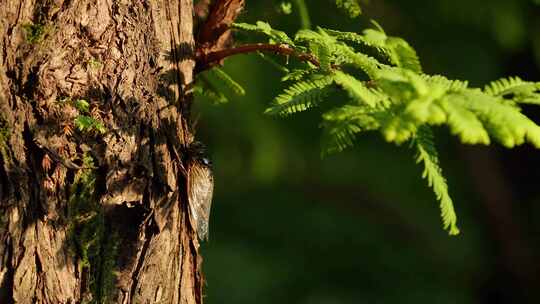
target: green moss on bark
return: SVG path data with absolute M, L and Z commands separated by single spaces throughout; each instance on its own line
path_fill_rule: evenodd
M 41 24 L 37 24 L 27 23 L 22 26 L 23 29 L 25 33 L 25 38 L 28 43 L 33 44 L 37 43 L 41 41 L 45 33 L 47 28 L 43 25 Z
M 0 117 L 0 152 L 1 156 L 4 160 L 4 161 L 8 159 L 9 156 L 6 150 L 10 136 L 11 136 L 11 131 L 5 119 L 1 114 Z
M 79 271 L 87 276 L 84 285 L 86 303 L 94 303 L 99 304 L 111 302 L 110 296 L 114 290 L 115 274 L 115 268 L 119 238 L 117 233 L 111 233 L 106 224 L 103 208 L 99 203 L 95 194 L 95 188 L 96 178 L 94 170 L 86 169 L 77 171 L 73 184 L 71 185 L 68 209 L 69 231 L 69 241 L 79 259 Z M 84 156 L 84 167 L 93 167 L 92 157 Z

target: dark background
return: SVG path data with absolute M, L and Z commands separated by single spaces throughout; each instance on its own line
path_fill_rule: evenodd
M 245 97 L 232 97 L 231 103 L 215 106 L 202 99 L 197 101 L 199 139 L 207 144 L 215 167 L 215 194 L 210 224 L 210 241 L 202 246 L 207 284 L 205 290 L 207 303 L 307 303 L 311 304 L 360 303 L 539 303 L 540 211 L 540 152 L 528 146 L 507 150 L 495 145 L 490 147 L 463 146 L 443 127 L 436 130 L 439 153 L 458 215 L 460 235 L 452 238 L 442 229 L 437 200 L 421 176 L 422 169 L 415 164 L 413 152 L 406 145 L 398 146 L 384 142 L 377 133 L 358 137 L 356 148 L 322 159 L 320 155 L 320 113 L 317 109 L 284 119 L 263 115 L 264 110 L 283 86 L 279 80 L 282 74 L 255 55 L 243 55 L 228 60 L 224 68 L 248 90 Z M 329 0 L 306 0 L 313 24 L 340 30 L 360 31 L 369 26 L 369 19 L 376 19 L 390 35 L 403 37 L 417 50 L 427 73 L 469 80 L 471 85 L 481 87 L 491 80 L 512 75 L 540 82 L 540 5 L 533 0 L 444 0 L 375 0 L 363 2 L 364 16 L 352 21 Z M 247 0 L 247 8 L 240 21 L 263 20 L 292 34 L 301 27 L 297 9 L 290 15 L 280 14 L 278 1 Z M 525 108 L 527 115 L 540 122 L 539 108 Z

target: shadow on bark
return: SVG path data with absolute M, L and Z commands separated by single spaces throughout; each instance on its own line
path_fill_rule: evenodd
M 30 192 L 29 201 L 39 205 L 23 216 L 23 231 L 41 224 L 53 231 L 65 230 L 66 237 L 56 253 L 57 267 L 66 268 L 74 267 L 80 282 L 78 292 L 82 301 L 109 302 L 118 300 L 118 290 L 132 298 L 139 292 L 142 271 L 147 271 L 153 258 L 169 265 L 171 256 L 159 256 L 163 247 L 179 247 L 174 251 L 181 260 L 186 255 L 196 256 L 196 261 L 191 261 L 197 277 L 193 283 L 199 296 L 202 283 L 199 270 L 198 242 L 193 231 L 181 232 L 182 227 L 191 227 L 187 215 L 186 181 L 181 168 L 185 159 L 186 147 L 192 139 L 188 118 L 190 96 L 179 99 L 176 89 L 184 80 L 179 70 L 171 69 L 159 74 L 158 90 L 144 101 L 133 98 L 122 99 L 104 88 L 91 88 L 84 93 L 44 107 L 31 105 L 37 123 L 32 128 L 25 126 L 23 134 L 29 169 L 32 174 L 28 180 Z M 0 157 L 0 197 L 17 196 L 17 176 L 29 172 L 19 172 L 17 167 L 4 164 L 5 154 Z M 3 277 L 0 287 L 0 303 L 13 302 L 14 272 L 12 268 Z M 26 97 L 32 104 L 38 77 L 30 77 L 23 87 Z M 166 56 L 171 62 L 178 62 L 184 59 L 177 56 L 191 47 L 186 44 Z M 12 247 L 18 244 L 4 244 L 7 249 L 7 259 L 12 260 Z M 36 255 L 37 272 L 44 271 L 41 259 Z M 158 108 L 157 98 L 174 101 Z M 86 126 L 76 123 L 82 116 L 88 121 Z M 2 212 L 8 208 L 1 200 L 0 208 Z M 169 235 L 162 240 L 160 234 L 165 232 Z M 105 126 L 107 130 L 99 130 L 98 124 Z M 189 248 L 181 248 L 179 243 L 187 244 Z M 0 229 L 5 228 L 2 220 Z M 171 253 L 169 248 L 163 254 Z

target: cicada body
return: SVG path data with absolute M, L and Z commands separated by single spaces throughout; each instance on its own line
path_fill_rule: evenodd
M 207 240 L 208 238 L 209 220 L 214 186 L 214 182 L 211 162 L 206 158 L 202 156 L 202 152 L 194 152 L 188 160 L 187 177 L 187 182 L 190 220 L 194 229 L 195 229 L 200 240 Z

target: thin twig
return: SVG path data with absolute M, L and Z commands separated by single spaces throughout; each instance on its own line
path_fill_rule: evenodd
M 258 43 L 256 44 L 248 44 L 233 48 L 225 49 L 206 54 L 202 53 L 197 54 L 198 72 L 201 72 L 210 68 L 216 65 L 226 58 L 238 54 L 246 54 L 256 52 L 269 52 L 286 56 L 293 56 L 300 60 L 309 62 L 318 67 L 321 66 L 317 58 L 310 54 L 298 52 L 288 45 L 286 44 L 266 44 Z

